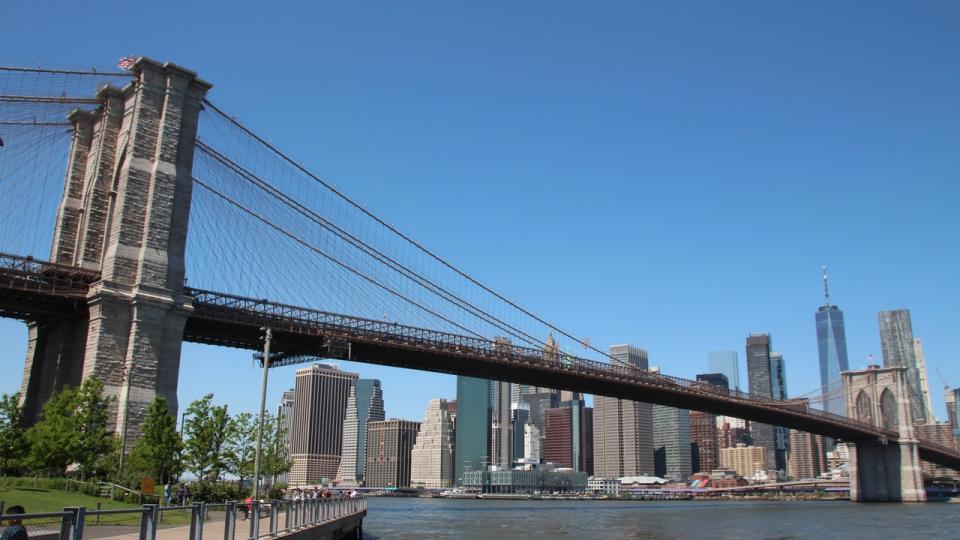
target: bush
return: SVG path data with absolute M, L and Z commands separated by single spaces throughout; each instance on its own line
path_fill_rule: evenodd
M 287 484 L 278 482 L 271 485 L 267 492 L 267 500 L 278 500 L 283 498 L 284 492 L 287 488 Z
M 202 481 L 190 485 L 191 493 L 190 497 L 192 501 L 201 501 L 213 503 L 217 503 L 232 500 L 241 500 L 249 496 L 249 491 L 240 487 L 236 482 L 222 482 Z

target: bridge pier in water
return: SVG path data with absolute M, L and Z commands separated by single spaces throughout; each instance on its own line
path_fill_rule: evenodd
M 178 66 L 141 58 L 132 68 L 134 81 L 121 89 L 107 86 L 97 92 L 104 105 L 92 112 L 74 111 L 70 116 L 73 132 L 63 196 L 58 212 L 51 255 L 52 262 L 100 273 L 103 278 L 89 288 L 86 310 L 29 321 L 29 342 L 21 397 L 27 422 L 36 422 L 42 406 L 55 391 L 93 376 L 103 381 L 106 394 L 116 398 L 111 409 L 111 427 L 131 444 L 126 432 L 136 433 L 154 396 L 162 395 L 175 415 L 178 407 L 177 388 L 183 328 L 193 308 L 190 298 L 184 295 L 184 261 L 192 186 L 192 169 L 201 102 L 210 84 L 197 78 L 197 74 Z
M 851 500 L 867 502 L 922 502 L 926 500 L 917 440 L 914 433 L 911 403 L 905 380 L 906 367 L 881 368 L 872 366 L 865 370 L 842 372 L 844 392 L 847 397 L 847 416 L 866 422 L 895 433 L 898 442 L 889 442 L 885 440 L 858 440 L 850 451 L 849 471 Z

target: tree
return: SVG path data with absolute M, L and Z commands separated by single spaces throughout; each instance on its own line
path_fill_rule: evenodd
M 75 418 L 75 435 L 73 451 L 73 456 L 84 479 L 89 475 L 105 472 L 104 461 L 116 447 L 115 436 L 107 428 L 108 408 L 113 398 L 104 398 L 103 393 L 103 383 L 97 378 L 87 378 L 81 385 L 76 395 Z
M 23 425 L 22 411 L 19 405 L 19 393 L 11 395 L 3 394 L 0 398 L 0 474 L 7 474 L 22 466 L 29 449 Z
M 214 480 L 218 479 L 224 467 L 224 447 L 229 419 L 226 406 L 212 406 L 213 394 L 208 394 L 202 398 L 191 403 L 186 412 L 189 417 L 185 424 L 185 466 L 200 479 L 210 478 Z
M 277 476 L 290 470 L 291 462 L 286 439 L 286 431 L 285 424 L 278 418 L 267 415 L 264 422 L 264 434 L 261 459 L 261 471 L 262 475 L 273 480 Z
M 43 406 L 41 420 L 28 430 L 26 435 L 30 448 L 29 465 L 36 470 L 53 474 L 62 474 L 73 459 L 73 448 L 75 444 L 76 430 L 76 422 L 74 416 L 76 409 L 76 390 L 72 388 L 65 388 L 58 392 L 55 392 Z
M 257 425 L 257 418 L 250 413 L 245 412 L 239 414 L 231 419 L 227 431 L 226 449 L 224 455 L 225 459 L 226 471 L 237 476 L 241 485 L 244 479 L 252 477 L 254 473 L 254 464 L 256 447 Z
M 150 406 L 142 427 L 141 436 L 134 445 L 128 461 L 131 472 L 149 476 L 158 480 L 163 484 L 171 483 L 183 470 L 181 454 L 184 445 L 176 429 L 176 420 L 170 412 L 165 399 L 157 395 Z

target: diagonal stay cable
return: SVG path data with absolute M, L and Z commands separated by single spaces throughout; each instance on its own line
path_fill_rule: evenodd
M 560 334 L 611 360 L 613 359 L 608 353 L 596 348 L 585 340 L 576 337 L 545 320 L 483 284 L 476 279 L 445 260 L 396 228 L 378 217 L 362 206 L 294 160 L 208 100 L 204 98 L 203 103 L 222 117 L 276 154 L 282 159 L 342 199 L 346 202 L 441 264 L 475 285 L 514 308 Z
M 303 239 L 270 221 L 258 213 L 244 206 L 236 200 L 194 177 L 193 182 L 271 228 L 308 249 L 324 257 L 359 277 L 396 296 L 430 314 L 482 340 L 487 338 L 455 322 L 408 297 L 390 287 L 379 282 L 347 264 L 317 248 Z
M 545 342 L 480 309 L 466 300 L 445 289 L 372 246 L 293 199 L 286 194 L 220 153 L 198 139 L 197 148 L 269 194 L 281 200 L 284 204 L 313 222 L 328 230 L 344 241 L 357 248 L 386 266 L 408 278 L 447 301 L 452 303 L 484 321 L 532 345 L 545 346 Z

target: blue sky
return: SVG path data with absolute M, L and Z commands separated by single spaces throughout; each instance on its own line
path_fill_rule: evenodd
M 169 1 L 162 9 L 135 2 L 10 3 L 3 8 L 2 64 L 111 68 L 122 55 L 145 55 L 190 67 L 215 85 L 209 97 L 381 216 L 495 288 L 599 346 L 627 342 L 644 347 L 666 373 L 689 377 L 705 370 L 708 350 L 743 350 L 746 334 L 767 331 L 786 360 L 789 394 L 803 394 L 819 386 L 814 313 L 822 299 L 820 264 L 830 267 L 832 300 L 845 311 L 851 368 L 863 367 L 868 353 L 880 358 L 877 310 L 910 307 L 915 334 L 924 341 L 936 413 L 944 417 L 938 369 L 953 386 L 960 385 L 958 213 L 960 144 L 960 5 L 955 2 L 486 2 L 472 6 L 449 2 L 265 3 Z M 236 411 L 256 409 L 260 380 L 247 352 L 186 344 L 183 353 L 180 394 L 182 405 L 210 391 Z M 342 362 L 344 367 L 383 381 L 388 416 L 418 419 L 430 398 L 455 394 L 453 377 Z M 18 390 L 26 345 L 24 325 L 13 320 L 0 323 L 0 393 Z M 270 402 L 293 383 L 293 367 L 271 374 Z

